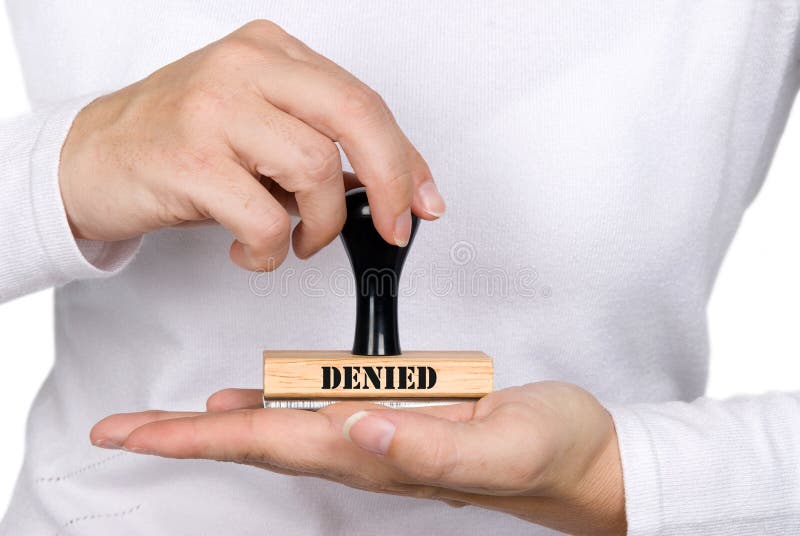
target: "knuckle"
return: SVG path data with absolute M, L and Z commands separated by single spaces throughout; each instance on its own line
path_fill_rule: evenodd
M 269 36 L 281 36 L 288 35 L 283 28 L 274 22 L 266 19 L 255 19 L 242 26 L 236 33 L 241 33 L 246 35 Z
M 298 50 L 298 40 L 277 24 L 268 20 L 259 19 L 248 23 L 234 33 L 229 37 L 235 37 L 262 53 L 266 50 L 279 51 Z
M 210 118 L 216 117 L 222 106 L 224 99 L 220 93 L 212 88 L 213 84 L 205 83 L 195 83 L 188 86 L 184 91 L 176 105 L 176 114 L 179 128 L 182 127 L 185 135 L 191 135 L 196 132 L 197 125 L 206 121 Z
M 256 230 L 252 242 L 252 246 L 260 251 L 267 251 L 274 247 L 276 243 L 284 240 L 288 237 L 290 229 L 290 218 L 288 214 L 284 212 L 280 212 L 272 214 L 261 223 Z
M 407 204 L 411 203 L 413 196 L 413 173 L 409 171 L 404 171 L 390 174 L 385 182 L 386 186 L 392 193 L 402 196 L 402 200 Z
M 218 42 L 209 48 L 208 58 L 209 68 L 217 71 L 220 66 L 228 66 L 235 64 L 253 56 L 262 54 L 262 52 L 256 41 L 244 34 L 235 33 Z
M 196 182 L 199 178 L 214 176 L 218 171 L 220 164 L 219 159 L 212 149 L 192 146 L 188 145 L 175 148 L 165 149 L 163 153 L 163 160 L 169 162 L 174 170 L 177 181 L 176 185 L 180 188 L 181 193 L 188 196 L 192 195 L 193 191 L 197 186 Z M 167 202 L 170 198 L 160 198 L 161 202 Z
M 313 51 L 298 39 L 290 34 L 286 33 L 286 34 L 275 40 L 276 41 L 283 53 L 290 58 L 294 60 L 308 62 L 312 61 L 314 55 Z
M 157 223 L 160 227 L 167 227 L 175 224 L 181 221 L 182 218 L 178 215 L 171 204 L 164 197 L 158 197 L 155 202 L 155 215 Z
M 398 190 L 408 190 L 410 191 L 413 184 L 413 174 L 409 171 L 402 171 L 404 172 L 395 173 L 391 174 L 389 178 L 386 182 L 388 186 Z
M 341 160 L 339 151 L 335 144 L 325 142 L 303 148 L 303 161 L 302 168 L 305 175 L 314 183 L 320 183 L 337 177 L 341 169 Z
M 387 108 L 379 94 L 366 85 L 358 81 L 346 82 L 343 92 L 343 99 L 342 107 L 345 114 L 350 117 L 360 120 L 367 120 L 381 117 L 386 113 Z

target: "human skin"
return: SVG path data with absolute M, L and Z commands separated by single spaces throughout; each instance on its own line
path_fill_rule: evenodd
M 105 448 L 120 448 L 136 453 L 175 458 L 200 458 L 235 462 L 289 475 L 321 477 L 363 490 L 444 501 L 455 506 L 471 505 L 504 512 L 569 534 L 599 536 L 617 536 L 626 534 L 625 500 L 618 441 L 611 417 L 592 395 L 573 385 L 556 382 L 541 382 L 497 391 L 474 403 L 403 410 L 384 409 L 376 405 L 353 402 L 335 404 L 317 412 L 263 408 L 261 390 L 223 390 L 210 397 L 205 413 L 154 411 L 109 416 L 94 426 L 90 436 L 94 445 Z
M 232 260 L 247 270 L 274 270 L 287 256 L 290 242 L 299 258 L 310 256 L 337 236 L 345 219 L 344 189 L 364 183 L 376 228 L 387 241 L 403 245 L 409 240 L 412 212 L 425 219 L 437 219 L 446 209 L 427 164 L 403 133 L 379 95 L 336 64 L 318 54 L 271 22 L 257 21 L 121 90 L 96 100 L 78 114 L 62 150 L 59 181 L 69 223 L 77 238 L 112 241 L 134 237 L 164 227 L 212 219 L 227 228 L 235 238 L 230 250 Z M 411 410 L 390 410 L 358 402 L 337 404 L 318 412 L 261 409 L 262 391 L 225 390 L 209 398 L 207 413 L 149 412 L 111 416 L 96 425 L 90 436 L 96 446 L 177 458 L 208 458 L 242 463 L 277 472 L 326 478 L 369 491 L 406 495 L 492 509 L 573 534 L 616 535 L 625 533 L 624 495 L 616 434 L 609 414 L 589 393 L 568 384 L 544 382 L 495 392 L 476 403 Z M 337 142 L 345 152 L 359 178 L 342 172 Z M 289 213 L 297 212 L 302 221 L 291 231 Z
M 78 114 L 62 149 L 59 178 L 66 213 L 75 237 L 109 242 L 134 237 L 164 227 L 210 219 L 224 225 L 235 237 L 229 253 L 234 262 L 249 270 L 272 270 L 287 257 L 290 240 L 297 257 L 309 257 L 336 237 L 345 220 L 344 181 L 337 142 L 342 147 L 368 195 L 376 228 L 387 241 L 403 245 L 410 239 L 411 211 L 423 219 L 434 220 L 446 210 L 426 162 L 400 129 L 387 105 L 375 91 L 271 22 L 255 20 L 220 40 L 159 70 L 137 83 L 94 101 Z M 291 232 L 289 212 L 296 207 L 302 222 Z

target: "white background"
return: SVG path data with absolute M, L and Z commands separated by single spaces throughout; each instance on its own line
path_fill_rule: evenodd
M 725 397 L 740 393 L 758 393 L 767 390 L 800 390 L 800 347 L 798 305 L 800 301 L 800 209 L 800 114 L 799 110 L 790 121 L 764 189 L 748 213 L 723 266 L 710 306 L 712 358 L 709 394 L 715 397 Z M 10 495 L 22 457 L 24 446 L 24 427 L 28 407 L 51 365 L 53 353 L 52 318 L 52 291 L 45 291 L 0 306 L 0 357 L 5 368 L 0 377 L 0 422 L 2 426 L 0 458 L 0 509 L 4 509 Z M 0 2 L 0 119 L 25 112 L 27 108 L 23 86 L 4 11 L 4 4 Z

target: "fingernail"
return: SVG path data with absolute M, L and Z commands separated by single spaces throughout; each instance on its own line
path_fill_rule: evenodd
M 148 455 L 153 454 L 153 451 L 142 447 L 128 446 L 122 446 L 122 450 L 133 453 L 138 454 Z
M 92 442 L 93 445 L 100 448 L 111 449 L 120 449 L 121 445 L 111 440 L 107 439 L 101 439 L 97 439 Z
M 444 200 L 440 194 L 434 182 L 430 180 L 422 184 L 417 191 L 425 211 L 429 214 L 436 217 L 441 217 L 444 213 L 446 208 Z
M 397 218 L 395 225 L 393 238 L 397 246 L 401 247 L 405 247 L 408 245 L 410 238 L 412 223 L 410 210 L 407 210 Z
M 391 422 L 366 411 L 360 411 L 350 416 L 345 422 L 343 426 L 343 433 L 345 437 L 361 448 L 374 453 L 385 455 L 388 451 L 396 429 L 395 425 Z

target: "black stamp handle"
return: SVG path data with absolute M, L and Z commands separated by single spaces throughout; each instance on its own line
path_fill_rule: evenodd
M 398 284 L 403 265 L 419 224 L 419 219 L 412 215 L 412 229 L 408 245 L 402 248 L 388 243 L 380 236 L 373 224 L 366 193 L 362 187 L 346 193 L 347 219 L 340 234 L 352 266 L 356 283 L 357 301 L 355 334 L 352 354 L 366 356 L 392 356 L 401 354 L 397 316 Z

